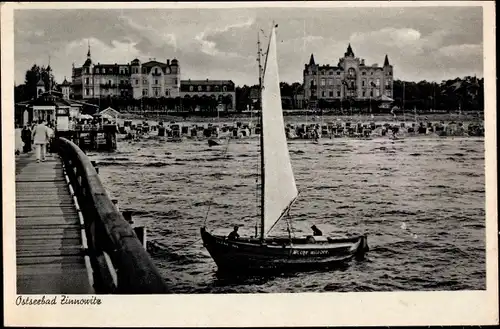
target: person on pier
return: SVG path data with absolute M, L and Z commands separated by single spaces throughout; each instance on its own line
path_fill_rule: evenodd
M 42 161 L 43 163 L 45 160 L 46 150 L 46 146 L 50 138 L 48 129 L 45 124 L 43 119 L 39 119 L 39 123 L 34 127 L 32 134 L 32 138 L 34 142 L 36 151 L 36 161 L 38 162 Z
M 32 143 L 32 134 L 29 126 L 25 125 L 22 130 L 21 134 L 22 140 L 24 144 L 23 148 L 23 152 L 26 153 L 31 152 L 32 148 L 31 141 Z

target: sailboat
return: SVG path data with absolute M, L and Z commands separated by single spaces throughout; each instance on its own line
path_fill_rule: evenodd
M 280 93 L 276 43 L 276 26 L 273 26 L 269 40 L 263 74 L 261 74 L 259 54 L 259 66 L 262 113 L 260 120 L 262 131 L 260 135 L 261 173 L 261 205 L 260 224 L 256 223 L 255 236 L 232 239 L 209 232 L 205 226 L 200 228 L 203 244 L 217 265 L 219 271 L 228 273 L 280 271 L 297 271 L 317 268 L 332 267 L 335 263 L 339 265 L 354 258 L 362 259 L 368 250 L 367 235 L 359 235 L 354 237 L 338 238 L 312 235 L 298 238 L 292 236 L 289 211 L 298 196 L 298 192 L 291 164 L 286 138 Z M 269 233 L 279 221 L 286 219 L 288 227 L 288 237 L 269 237 Z

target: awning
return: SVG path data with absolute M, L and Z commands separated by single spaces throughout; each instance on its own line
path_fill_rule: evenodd
M 392 102 L 395 100 L 385 95 L 382 95 L 380 99 L 381 101 L 388 102 Z

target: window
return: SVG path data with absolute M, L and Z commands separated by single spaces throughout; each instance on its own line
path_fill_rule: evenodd
M 373 97 L 373 90 L 371 90 L 370 93 L 370 97 Z
M 369 72 L 371 73 L 369 74 L 373 76 L 373 72 Z
M 365 76 L 366 74 L 366 72 L 364 70 L 362 73 L 362 76 Z
M 366 92 L 364 90 L 362 93 L 363 98 L 364 97 L 366 96 Z
M 147 89 L 143 89 L 142 94 L 142 96 L 148 96 L 148 90 Z
M 330 86 L 334 84 L 334 83 L 333 79 L 328 79 L 328 85 L 330 85 Z
M 158 74 L 158 68 L 155 68 L 155 74 Z
M 154 94 L 157 98 L 160 94 L 160 92 L 159 88 L 155 88 L 154 90 Z
M 145 68 L 143 68 L 142 71 L 143 74 L 146 74 L 147 73 L 147 69 Z
M 380 92 L 379 89 L 375 89 L 375 95 L 376 97 L 380 96 Z
M 85 68 L 85 73 L 89 74 L 87 73 L 89 73 L 89 69 L 87 68 Z
M 329 75 L 333 75 L 333 71 L 331 71 L 330 70 Z
M 145 79 L 143 79 L 143 84 L 147 84 L 147 80 Z
M 348 71 L 348 76 L 351 77 L 351 78 L 356 76 L 356 72 L 354 68 L 349 68 Z
M 390 80 L 386 80 L 385 83 L 386 87 L 390 87 L 391 83 L 391 81 Z
M 165 94 L 168 98 L 169 94 L 169 92 L 168 88 L 165 92 Z
M 366 81 L 364 78 L 362 81 L 362 85 L 364 88 Z
M 96 73 L 99 73 L 99 68 L 96 68 Z
M 337 71 L 337 75 L 340 75 L 340 71 Z
M 333 97 L 333 91 L 329 91 L 329 96 L 332 97 Z
M 339 91 L 337 91 L 337 97 L 340 97 L 341 96 L 341 92 Z
M 191 85 L 189 88 L 189 91 L 193 91 L 194 89 L 193 85 L 192 87 Z
M 135 84 L 138 85 L 139 84 L 139 80 L 137 79 L 135 79 Z
M 124 80 L 120 80 L 120 84 L 123 85 L 124 84 Z
M 390 97 L 391 95 L 391 93 L 388 89 L 386 92 L 386 96 Z
M 376 80 L 376 86 L 379 87 L 380 85 L 380 80 L 378 77 Z
M 85 78 L 85 84 L 89 84 L 89 78 Z
M 108 80 L 108 84 L 111 85 L 112 84 L 112 80 Z
M 197 90 L 200 91 L 202 91 L 202 86 L 198 86 Z
M 174 83 L 176 86 L 178 84 L 178 80 L 179 79 L 175 78 Z
M 206 89 L 207 92 L 211 91 L 210 90 L 210 86 L 207 86 Z
M 325 97 L 325 91 L 322 91 L 322 97 Z
M 120 74 L 122 74 L 123 76 L 124 72 L 123 70 L 122 70 L 120 70 Z
M 89 95 L 89 89 L 87 88 L 85 88 L 85 95 Z
M 219 86 L 215 86 L 215 91 L 218 92 L 219 92 L 220 88 L 219 90 Z
M 155 85 L 158 85 L 158 79 L 155 79 Z
M 223 86 L 223 90 L 224 92 L 227 91 L 227 86 Z
M 322 78 L 321 81 L 321 86 L 325 86 L 326 84 L 326 82 L 324 78 Z

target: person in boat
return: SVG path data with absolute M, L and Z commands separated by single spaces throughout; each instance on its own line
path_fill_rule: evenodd
M 235 240 L 239 238 L 238 229 L 239 227 L 238 226 L 234 226 L 234 230 L 228 235 L 228 239 L 231 240 Z
M 322 231 L 318 229 L 314 224 L 312 227 L 311 225 L 311 228 L 313 232 L 313 236 L 322 236 Z

